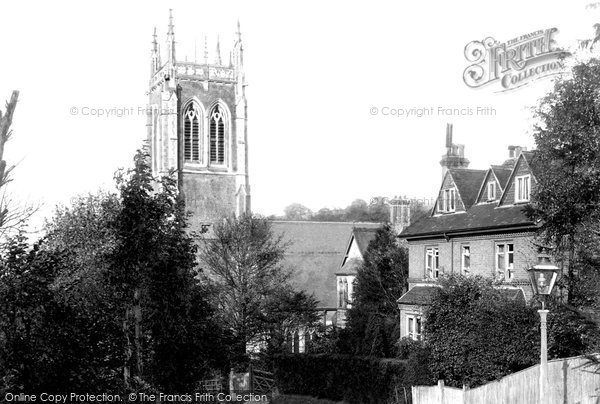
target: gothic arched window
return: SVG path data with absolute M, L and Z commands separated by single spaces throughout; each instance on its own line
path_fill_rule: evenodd
M 215 105 L 210 114 L 210 130 L 209 134 L 210 146 L 210 162 L 216 164 L 224 164 L 225 160 L 225 115 L 220 106 L 219 105 Z
M 183 126 L 184 136 L 184 160 L 190 162 L 200 162 L 200 124 L 201 114 L 199 106 L 192 102 L 187 107 L 184 113 L 184 122 Z
M 346 279 L 344 279 L 343 286 L 343 297 L 344 301 L 343 304 L 343 308 L 346 308 L 349 299 L 348 288 L 348 283 Z
M 339 279 L 338 284 L 338 308 L 343 308 L 344 306 L 344 287 L 342 279 Z

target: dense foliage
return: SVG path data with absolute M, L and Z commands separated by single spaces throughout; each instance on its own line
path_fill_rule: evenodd
M 348 311 L 348 321 L 346 333 L 349 340 L 350 350 L 353 354 L 381 357 L 394 357 L 399 334 L 398 326 L 399 322 L 399 315 L 397 301 L 406 290 L 408 275 L 408 252 L 406 246 L 400 245 L 393 231 L 389 225 L 385 225 L 380 228 L 366 250 L 363 263 L 357 272 L 355 289 L 352 298 L 352 307 Z
M 541 234 L 547 243 L 555 247 L 557 256 L 565 261 L 568 269 L 563 279 L 568 291 L 568 299 L 571 304 L 580 305 L 586 300 L 598 308 L 599 283 L 595 280 L 593 285 L 595 290 L 589 290 L 589 279 L 583 280 L 581 276 L 588 278 L 598 271 L 598 259 L 600 240 L 600 95 L 598 88 L 600 81 L 600 61 L 595 59 L 575 64 L 570 74 L 557 81 L 553 90 L 541 100 L 537 110 L 538 123 L 533 130 L 536 147 L 533 162 L 537 183 L 533 189 L 532 202 L 529 212 L 530 216 L 541 223 Z M 591 265 L 590 258 L 596 262 Z
M 539 359 L 539 318 L 535 308 L 526 305 L 522 302 L 509 299 L 501 289 L 493 288 L 490 280 L 479 277 L 451 276 L 440 280 L 440 287 L 427 310 L 424 331 L 425 342 L 431 349 L 430 369 L 435 379 L 444 379 L 448 385 L 459 387 L 463 385 L 477 386 L 538 363 Z M 574 356 L 588 353 L 599 336 L 597 327 L 590 321 L 558 302 L 550 302 L 550 312 L 548 319 L 549 358 Z
M 220 329 L 205 299 L 205 293 L 194 268 L 196 251 L 186 227 L 183 205 L 177 196 L 174 182 L 169 177 L 157 181 L 151 176 L 146 155 L 140 152 L 136 155 L 134 168 L 117 176 L 118 193 L 76 199 L 70 207 L 60 208 L 47 227 L 47 237 L 30 246 L 21 235 L 2 247 L 0 282 L 0 389 L 33 394 L 40 392 L 119 392 L 151 386 L 163 390 L 191 390 L 208 369 L 221 366 Z
M 310 354 L 300 354 L 296 355 L 280 355 L 275 358 L 275 378 L 280 393 L 310 396 L 351 403 L 363 404 L 372 403 L 385 403 L 389 402 L 404 403 L 404 392 L 403 387 L 407 386 L 404 379 L 407 370 L 405 361 L 394 359 L 383 359 L 350 355 Z

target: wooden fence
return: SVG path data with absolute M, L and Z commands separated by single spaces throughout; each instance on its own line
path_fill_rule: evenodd
M 471 389 L 465 388 L 461 389 L 444 386 L 443 381 L 439 381 L 437 386 L 412 386 L 412 392 L 413 404 L 469 404 L 492 403 L 502 404 L 539 403 L 539 364 L 505 377 L 499 380 Z M 600 369 L 596 366 L 591 365 L 590 360 L 584 357 L 552 360 L 548 362 L 548 387 L 544 397 L 544 402 L 550 404 L 600 404 Z

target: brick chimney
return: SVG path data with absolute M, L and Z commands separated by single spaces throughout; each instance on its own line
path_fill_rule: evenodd
M 523 151 L 527 151 L 527 147 L 523 146 L 512 145 L 508 146 L 509 155 L 509 159 L 514 159 L 518 158 Z
M 453 130 L 453 125 L 449 122 L 446 127 L 446 154 L 442 156 L 440 163 L 442 167 L 442 179 L 449 168 L 468 168 L 470 161 L 464 157 L 464 145 L 460 144 L 455 144 L 452 142 Z

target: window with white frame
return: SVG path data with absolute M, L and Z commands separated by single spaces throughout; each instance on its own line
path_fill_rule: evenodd
M 443 212 L 454 212 L 455 210 L 455 199 L 456 193 L 454 188 L 450 188 L 452 189 L 446 189 L 442 191 L 442 197 L 440 211 Z
M 515 177 L 515 202 L 525 202 L 529 201 L 530 197 L 530 175 L 526 175 L 522 176 Z
M 505 281 L 512 280 L 514 271 L 514 243 L 496 243 L 496 270 L 499 276 L 503 276 Z
M 462 248 L 461 261 L 461 265 L 462 273 L 466 275 L 470 274 L 471 258 L 471 250 L 469 245 L 463 245 Z
M 406 318 L 406 336 L 414 340 L 420 340 L 422 332 L 422 321 L 421 316 L 414 314 L 409 314 Z
M 490 181 L 487 185 L 487 199 L 488 201 L 492 201 L 496 199 L 496 185 L 494 181 Z
M 426 249 L 425 272 L 427 277 L 432 279 L 439 278 L 439 248 L 435 247 L 429 247 Z

